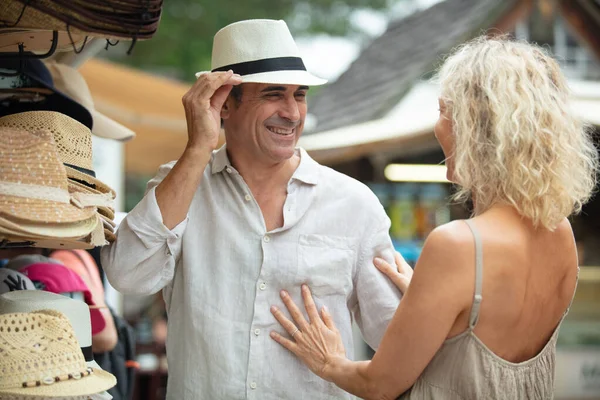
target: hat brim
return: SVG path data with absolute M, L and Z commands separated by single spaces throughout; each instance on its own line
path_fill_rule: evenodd
M 79 208 L 72 204 L 53 201 L 13 196 L 0 195 L 0 216 L 34 224 L 38 223 L 51 224 L 64 224 L 77 223 L 89 220 L 93 216 L 96 211 L 96 207 L 91 207 Z M 77 235 L 68 235 L 68 237 L 73 237 Z
M 65 170 L 66 168 L 68 178 L 73 179 L 80 182 L 84 182 L 90 185 L 95 186 L 90 189 L 94 189 L 102 193 L 110 193 L 114 199 L 116 196 L 116 192 L 106 184 L 91 175 L 81 172 L 71 167 L 65 165 Z
M 123 142 L 128 141 L 136 137 L 135 132 L 101 113 L 95 110 L 90 110 L 93 118 L 93 126 L 92 133 L 96 136 L 108 139 L 111 139 Z
M 103 193 L 90 187 L 83 184 L 74 180 L 69 180 L 68 184 L 69 186 L 69 192 L 76 191 L 81 191 L 85 193 L 98 194 L 103 194 Z M 113 208 L 102 206 L 97 206 L 98 214 L 112 221 L 115 216 Z
M 39 103 L 34 102 L 30 103 L 18 103 L 12 106 L 4 107 L 0 112 L 1 115 L 8 115 L 22 112 L 33 111 L 54 111 L 62 113 L 76 120 L 91 129 L 93 128 L 93 121 L 91 113 L 82 105 L 60 91 L 50 84 L 48 84 L 39 76 L 32 71 L 28 71 L 26 75 L 42 87 L 50 90 L 54 93 L 52 98 L 48 97 L 44 102 Z M 8 59 L 2 62 L 2 69 L 18 71 L 27 70 L 27 68 L 21 65 L 19 59 Z M 25 63 L 30 62 L 25 59 Z
M 93 369 L 93 374 L 78 380 L 71 380 L 60 382 L 50 385 L 44 385 L 28 388 L 22 388 L 6 389 L 0 390 L 0 395 L 4 394 L 9 395 L 17 395 L 34 398 L 42 396 L 51 397 L 87 396 L 103 392 L 115 386 L 117 382 L 115 376 L 101 369 Z
M 261 83 L 272 84 L 295 85 L 317 86 L 326 84 L 328 80 L 319 78 L 306 71 L 296 70 L 290 70 L 288 71 L 275 71 L 250 74 L 241 76 L 242 83 Z M 196 78 L 211 71 L 202 71 L 195 74 Z

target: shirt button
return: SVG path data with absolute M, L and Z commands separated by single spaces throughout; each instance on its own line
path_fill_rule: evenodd
M 232 173 L 232 169 L 229 167 L 227 167 L 226 170 L 228 173 Z
M 256 389 L 257 387 L 257 386 L 256 382 L 251 382 L 250 386 L 252 390 L 253 389 Z
M 253 198 L 248 194 L 245 195 L 245 200 L 248 201 L 249 201 Z
M 266 243 L 270 242 L 270 237 L 265 235 L 263 239 L 265 243 L 266 241 Z
M 265 290 L 267 286 L 266 283 L 264 283 L 264 282 L 259 285 L 260 290 L 264 291 Z
M 254 332 L 255 335 L 258 336 L 260 335 L 260 329 L 255 329 Z

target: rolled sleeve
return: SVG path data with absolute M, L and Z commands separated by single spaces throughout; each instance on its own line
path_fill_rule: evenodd
M 368 230 L 368 234 L 365 238 L 357 263 L 357 269 L 355 273 L 355 294 L 351 299 L 350 308 L 365 340 L 373 349 L 377 349 L 386 329 L 396 310 L 402 295 L 396 286 L 382 273 L 373 265 L 373 258 L 380 257 L 394 265 L 394 250 L 389 236 L 390 220 L 386 216 Z
M 110 245 L 103 248 L 101 254 L 102 264 L 111 285 L 120 291 L 127 294 L 148 295 L 158 292 L 173 279 L 177 261 L 180 257 L 183 236 L 188 222 L 188 216 L 171 231 L 163 224 L 162 215 L 155 196 L 155 188 L 168 172 L 163 165 L 159 171 L 159 176 L 148 183 L 149 190 L 139 204 L 127 215 L 118 228 L 116 241 Z

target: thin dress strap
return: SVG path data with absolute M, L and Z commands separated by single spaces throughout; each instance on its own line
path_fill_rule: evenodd
M 475 249 L 475 292 L 469 320 L 469 329 L 474 329 L 478 321 L 480 305 L 482 300 L 482 291 L 483 269 L 483 261 L 482 257 L 483 255 L 481 238 L 478 231 L 471 220 L 464 220 L 469 227 L 474 237 Z

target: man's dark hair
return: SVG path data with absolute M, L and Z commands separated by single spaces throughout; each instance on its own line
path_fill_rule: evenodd
M 233 86 L 231 91 L 230 92 L 229 96 L 233 98 L 236 107 L 237 107 L 241 104 L 243 91 L 242 90 L 242 85 L 235 85 L 237 86 Z M 222 118 L 221 121 L 221 128 L 223 128 L 224 124 Z
M 242 85 L 235 85 L 237 86 L 233 86 L 232 91 L 231 89 L 230 95 L 234 100 L 236 104 L 238 107 L 242 100 L 242 93 L 243 95 L 242 89 Z

